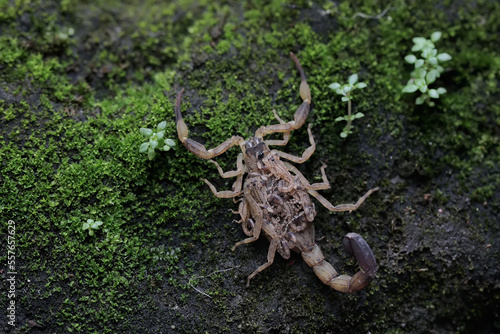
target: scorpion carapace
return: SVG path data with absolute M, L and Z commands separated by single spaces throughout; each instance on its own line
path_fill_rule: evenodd
M 176 125 L 179 139 L 188 150 L 203 159 L 210 159 L 223 153 L 233 146 L 239 145 L 242 151 L 237 157 L 236 170 L 224 172 L 217 162 L 210 160 L 217 168 L 222 178 L 236 177 L 232 190 L 218 191 L 208 180 L 202 179 L 217 197 L 228 198 L 241 196 L 240 208 L 235 213 L 240 215 L 243 232 L 249 237 L 233 245 L 232 251 L 240 245 L 252 242 L 258 239 L 262 231 L 270 243 L 266 263 L 258 267 L 247 279 L 247 286 L 253 277 L 273 263 L 276 251 L 287 260 L 290 256 L 290 250 L 300 253 L 305 262 L 311 267 L 322 282 L 339 291 L 346 293 L 356 292 L 367 286 L 374 278 L 377 268 L 374 256 L 369 246 L 361 236 L 355 233 L 349 233 L 344 237 L 343 246 L 348 254 L 355 257 L 361 269 L 353 277 L 338 274 L 331 264 L 327 262 L 315 241 L 314 226 L 312 222 L 316 214 L 315 206 L 310 197 L 311 195 L 330 211 L 352 211 L 357 209 L 371 193 L 380 188 L 372 188 L 354 204 L 342 204 L 335 206 L 318 193 L 317 190 L 329 189 L 330 185 L 325 173 L 325 165 L 321 166 L 322 182 L 310 184 L 297 168 L 283 159 L 298 163 L 302 163 L 309 159 L 316 147 L 310 125 L 307 129 L 310 145 L 300 157 L 277 150 L 270 150 L 269 145 L 283 146 L 287 144 L 291 131 L 299 128 L 306 122 L 311 102 L 311 94 L 302 68 L 294 53 L 290 54 L 301 75 L 300 95 L 303 101 L 296 111 L 293 121 L 285 122 L 273 111 L 275 117 L 280 123 L 261 127 L 256 131 L 255 136 L 245 141 L 241 136 L 234 136 L 212 149 L 207 149 L 201 144 L 188 137 L 188 130 L 181 114 L 181 101 L 183 90 L 178 94 L 175 106 Z M 264 136 L 273 133 L 283 133 L 283 139 L 275 140 L 263 140 Z M 249 174 L 243 184 L 243 177 L 245 173 Z

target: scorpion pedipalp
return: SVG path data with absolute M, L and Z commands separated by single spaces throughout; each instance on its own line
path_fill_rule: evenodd
M 235 136 L 225 141 L 213 149 L 206 150 L 205 146 L 187 137 L 189 132 L 187 127 L 182 117 L 181 110 L 181 105 L 182 97 L 184 90 L 183 88 L 179 93 L 177 97 L 174 109 L 175 111 L 176 125 L 179 139 L 184 146 L 190 151 L 194 154 L 201 158 L 206 159 L 210 159 L 223 153 L 233 146 L 236 145 L 242 145 L 246 142 L 241 136 Z M 167 95 L 166 91 L 162 92 Z M 242 172 L 240 170 L 240 175 Z

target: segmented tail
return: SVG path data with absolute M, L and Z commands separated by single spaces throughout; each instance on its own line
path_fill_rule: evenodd
M 302 257 L 309 267 L 311 267 L 319 279 L 325 284 L 338 291 L 345 293 L 352 293 L 360 290 L 364 288 L 373 280 L 374 272 L 358 271 L 353 277 L 346 275 L 339 275 L 338 273 L 332 265 L 326 261 L 322 252 L 318 245 L 314 244 L 314 245 L 301 252 Z

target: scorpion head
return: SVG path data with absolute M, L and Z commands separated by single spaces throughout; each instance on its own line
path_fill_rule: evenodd
M 268 155 L 270 151 L 268 147 L 262 139 L 256 137 L 252 137 L 246 141 L 244 145 L 245 149 L 245 161 L 247 168 L 252 171 L 257 171 L 262 164 L 262 159 Z

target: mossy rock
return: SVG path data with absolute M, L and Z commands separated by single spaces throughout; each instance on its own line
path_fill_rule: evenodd
M 15 301 L 15 326 L 0 321 L 0 332 L 67 333 L 203 333 L 207 332 L 252 333 L 492 333 L 500 331 L 500 227 L 500 151 L 499 147 L 500 5 L 495 1 L 454 1 L 381 4 L 372 0 L 331 2 L 283 1 L 214 2 L 210 1 L 148 2 L 8 1 L 0 1 L 0 182 L 1 246 L 2 306 Z M 231 252 L 232 245 L 245 237 L 230 210 L 238 207 L 229 199 L 216 199 L 200 178 L 210 179 L 220 189 L 231 189 L 231 179 L 221 179 L 214 165 L 191 154 L 177 140 L 173 108 L 178 91 L 185 89 L 182 109 L 191 137 L 212 148 L 233 135 L 250 137 L 258 127 L 276 122 L 271 111 L 275 109 L 283 119 L 290 120 L 301 101 L 299 91 L 300 77 L 288 55 L 291 50 L 300 59 L 310 85 L 313 103 L 309 119 L 317 144 L 316 153 L 299 168 L 309 180 L 320 180 L 320 166 L 325 162 L 332 189 L 321 193 L 334 204 L 353 202 L 373 186 L 382 188 L 353 213 L 331 214 L 317 202 L 316 237 L 327 259 L 342 273 L 354 273 L 358 267 L 341 249 L 342 236 L 351 231 L 361 234 L 371 246 L 380 267 L 373 283 L 361 292 L 347 296 L 324 286 L 296 253 L 287 261 L 277 256 L 273 265 L 255 277 L 247 289 L 245 278 L 266 260 L 268 244 L 264 238 Z M 414 105 L 415 97 L 401 92 L 412 68 L 404 62 L 415 36 L 428 36 L 435 31 L 443 32 L 436 48 L 453 56 L 437 83 L 448 90 L 433 107 Z M 346 114 L 346 105 L 328 86 L 334 82 L 344 82 L 355 72 L 368 86 L 354 95 L 353 109 L 366 115 L 354 122 L 353 134 L 341 139 L 342 124 L 334 120 Z M 165 138 L 175 139 L 177 146 L 150 159 L 138 149 L 145 139 L 138 129 L 151 128 L 166 120 Z M 294 132 L 284 151 L 300 155 L 309 144 L 305 127 Z M 238 150 L 234 148 L 216 159 L 225 171 L 234 169 Z M 90 234 L 81 227 L 89 219 L 104 222 Z M 10 294 L 10 275 L 15 270 L 15 296 Z

